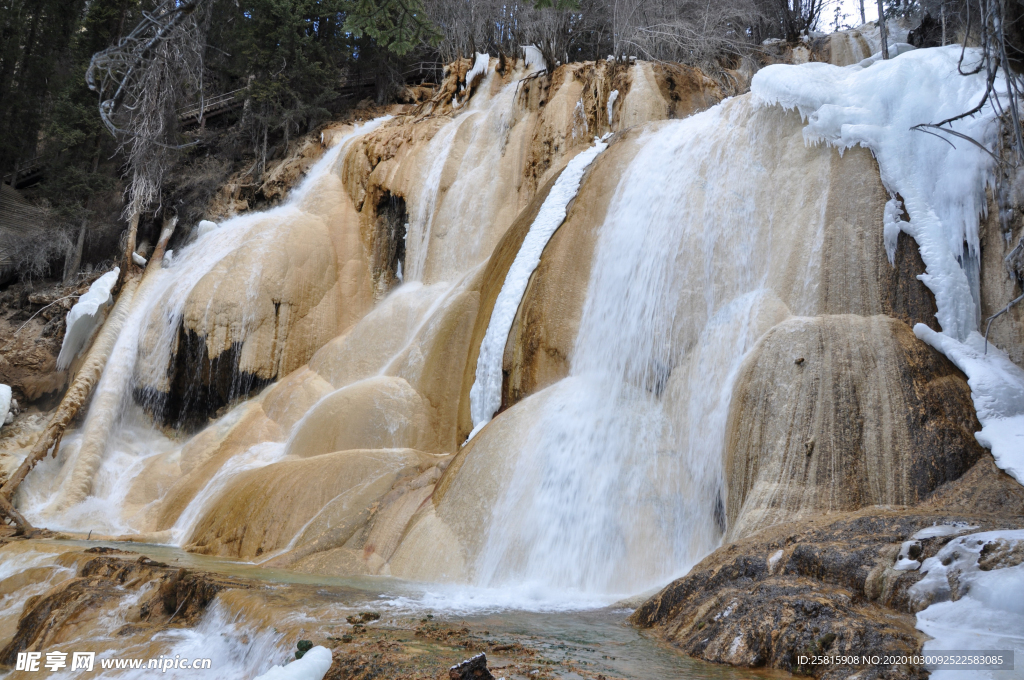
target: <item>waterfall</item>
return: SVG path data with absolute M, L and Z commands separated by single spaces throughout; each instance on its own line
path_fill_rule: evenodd
M 470 393 L 472 414 L 474 428 L 470 435 L 470 440 L 491 419 L 501 404 L 502 359 L 507 338 L 530 277 L 539 264 L 544 248 L 565 217 L 568 204 L 575 198 L 586 169 L 607 146 L 605 141 L 597 141 L 594 145 L 571 160 L 561 174 L 542 205 L 510 268 L 494 306 L 485 336 L 481 344 L 474 383 Z
M 772 195 L 770 157 L 776 150 L 767 142 L 747 167 L 737 167 L 733 154 L 744 150 L 726 142 L 738 126 L 766 129 L 778 120 L 752 117 L 748 102 L 734 101 L 681 121 L 670 122 L 638 138 L 639 152 L 622 174 L 601 228 L 569 377 L 529 399 L 546 399 L 537 419 L 523 435 L 512 477 L 494 509 L 475 570 L 480 585 L 509 586 L 525 582 L 588 593 L 634 593 L 656 585 L 689 568 L 718 544 L 724 529 L 723 447 L 732 381 L 745 353 L 764 330 L 758 318 L 772 312 L 778 300 L 764 288 L 770 265 L 771 221 L 763 218 L 770 206 L 757 199 Z M 811 275 L 796 278 L 797 298 L 814 283 Z
M 150 457 L 174 449 L 176 444 L 153 428 L 148 417 L 131 397 L 140 384 L 153 385 L 167 384 L 166 371 L 175 348 L 184 306 L 194 287 L 221 262 L 239 249 L 278 249 L 274 231 L 265 227 L 300 217 L 306 210 L 316 210 L 317 189 L 327 175 L 339 172 L 336 166 L 349 142 L 383 124 L 387 116 L 358 126 L 342 138 L 310 169 L 305 179 L 284 204 L 263 213 L 248 213 L 229 219 L 178 251 L 174 260 L 163 268 L 148 274 L 136 293 L 130 313 L 94 393 L 81 430 L 67 437 L 57 460 L 46 461 L 26 479 L 18 493 L 18 504 L 34 522 L 59 529 L 119 533 L 131 530 L 131 524 L 124 515 L 127 486 Z M 263 271 L 257 268 L 248 273 L 246 284 L 251 304 Z
M 417 182 L 418 189 L 412 198 L 413 214 L 406 235 L 407 266 L 405 280 L 432 283 L 455 280 L 470 267 L 486 259 L 515 214 L 509 215 L 506 225 L 495 221 L 495 214 L 515 196 L 513 189 L 496 191 L 492 184 L 497 169 L 509 166 L 503 162 L 514 110 L 513 104 L 518 85 L 515 81 L 502 85 L 492 96 L 491 91 L 498 76 L 489 68 L 466 107 L 434 135 L 427 147 L 423 171 Z

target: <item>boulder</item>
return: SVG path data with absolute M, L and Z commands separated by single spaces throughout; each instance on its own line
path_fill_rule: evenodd
M 979 428 L 965 376 L 944 357 L 919 341 L 905 323 L 885 316 L 838 315 L 812 318 L 791 318 L 770 330 L 745 361 L 735 382 L 727 429 L 726 453 L 728 540 L 737 540 L 771 524 L 804 518 L 831 511 L 849 511 L 872 505 L 916 505 L 941 485 L 961 477 L 985 452 L 973 435 Z

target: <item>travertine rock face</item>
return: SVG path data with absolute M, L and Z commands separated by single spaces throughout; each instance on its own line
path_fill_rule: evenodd
M 241 474 L 194 530 L 189 548 L 194 551 L 250 559 L 286 549 L 294 539 L 309 542 L 325 531 L 346 525 L 354 533 L 369 506 L 388 491 L 400 476 L 406 476 L 429 464 L 429 457 L 409 449 L 343 451 L 313 458 L 282 461 L 273 465 Z
M 748 357 L 735 384 L 726 445 L 727 457 L 729 540 L 737 540 L 771 524 L 874 505 L 915 505 L 942 484 L 960 477 L 984 452 L 973 436 L 979 428 L 965 377 L 947 359 L 917 340 L 906 323 L 884 316 L 837 315 L 811 318 L 793 318 L 772 328 Z
M 981 243 L 979 281 L 981 331 L 986 331 L 986 320 L 1002 310 L 1013 300 L 1024 294 L 1024 215 L 1019 208 L 1006 210 L 1011 214 L 1005 223 L 1001 220 L 999 206 L 996 201 L 990 199 L 987 218 L 980 225 L 980 239 Z M 989 340 L 1004 351 L 1019 366 L 1024 367 L 1024 302 L 1020 302 L 991 322 Z M 1017 205 L 1024 203 L 1024 184 L 1017 178 L 1010 199 Z

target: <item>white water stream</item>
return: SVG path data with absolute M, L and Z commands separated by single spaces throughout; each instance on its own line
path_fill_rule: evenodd
M 159 385 L 166 381 L 166 371 L 177 340 L 183 308 L 194 286 L 226 257 L 238 249 L 278 249 L 274 230 L 259 228 L 298 217 L 311 201 L 317 200 L 316 188 L 326 174 L 338 172 L 338 161 L 350 141 L 382 124 L 388 118 L 379 118 L 359 126 L 339 140 L 309 171 L 306 178 L 283 205 L 261 213 L 247 213 L 230 219 L 181 248 L 171 263 L 147 276 L 137 292 L 135 302 L 94 393 L 81 430 L 68 435 L 55 460 L 50 458 L 29 475 L 17 493 L 17 502 L 31 521 L 41 526 L 82 532 L 121 533 L 132 530 L 123 505 L 129 484 L 148 457 L 174 449 L 176 444 L 153 428 L 150 420 L 130 397 L 138 384 Z M 246 286 L 253 309 L 262 271 L 256 267 L 249 272 Z M 243 312 L 243 325 L 251 313 Z
M 725 111 L 719 108 L 666 125 L 642 138 L 638 155 L 624 171 L 601 230 L 569 378 L 547 390 L 542 414 L 525 435 L 511 484 L 495 510 L 477 572 L 477 582 L 497 587 L 530 581 L 579 592 L 634 593 L 653 586 L 686 569 L 718 544 L 724 524 L 723 436 L 733 374 L 756 336 L 748 329 L 762 295 L 758 293 L 770 262 L 755 249 L 760 235 L 744 228 L 744 211 L 754 209 L 740 188 L 728 181 L 729 160 L 722 155 L 719 135 Z M 723 221 L 720 209 L 729 206 L 733 214 Z

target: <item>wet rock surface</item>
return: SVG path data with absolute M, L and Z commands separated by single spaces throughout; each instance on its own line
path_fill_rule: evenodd
M 475 679 L 486 680 L 493 680 L 493 676 L 489 671 L 487 667 L 487 659 L 485 654 L 481 653 L 454 666 L 449 669 L 449 678 L 452 680 L 471 680 Z
M 116 610 L 127 593 L 139 593 L 138 601 L 124 614 L 124 624 L 114 632 L 114 637 L 126 638 L 139 635 L 150 636 L 171 627 L 189 627 L 195 625 L 215 597 L 224 589 L 252 587 L 252 583 L 225 576 L 173 567 L 133 552 L 111 548 L 100 547 L 64 554 L 57 558 L 58 563 L 77 569 L 74 576 L 27 600 L 13 638 L 0 652 L 0 666 L 13 666 L 19 652 L 43 650 L 67 640 L 97 618 Z
M 906 590 L 921 578 L 919 571 L 893 569 L 903 542 L 925 527 L 956 522 L 979 527 L 975 531 L 1024 527 L 1024 489 L 996 468 L 988 454 L 960 479 L 939 488 L 928 501 L 914 508 L 874 508 L 777 525 L 720 548 L 637 609 L 629 620 L 686 654 L 709 661 L 740 666 L 773 668 L 823 678 L 927 678 L 924 668 L 904 666 L 885 667 L 844 664 L 813 665 L 800 657 L 902 654 L 919 653 L 925 637 L 915 629 L 914 607 Z M 921 539 L 919 561 L 934 555 L 955 535 Z M 996 547 L 989 552 L 999 564 L 1016 558 Z

